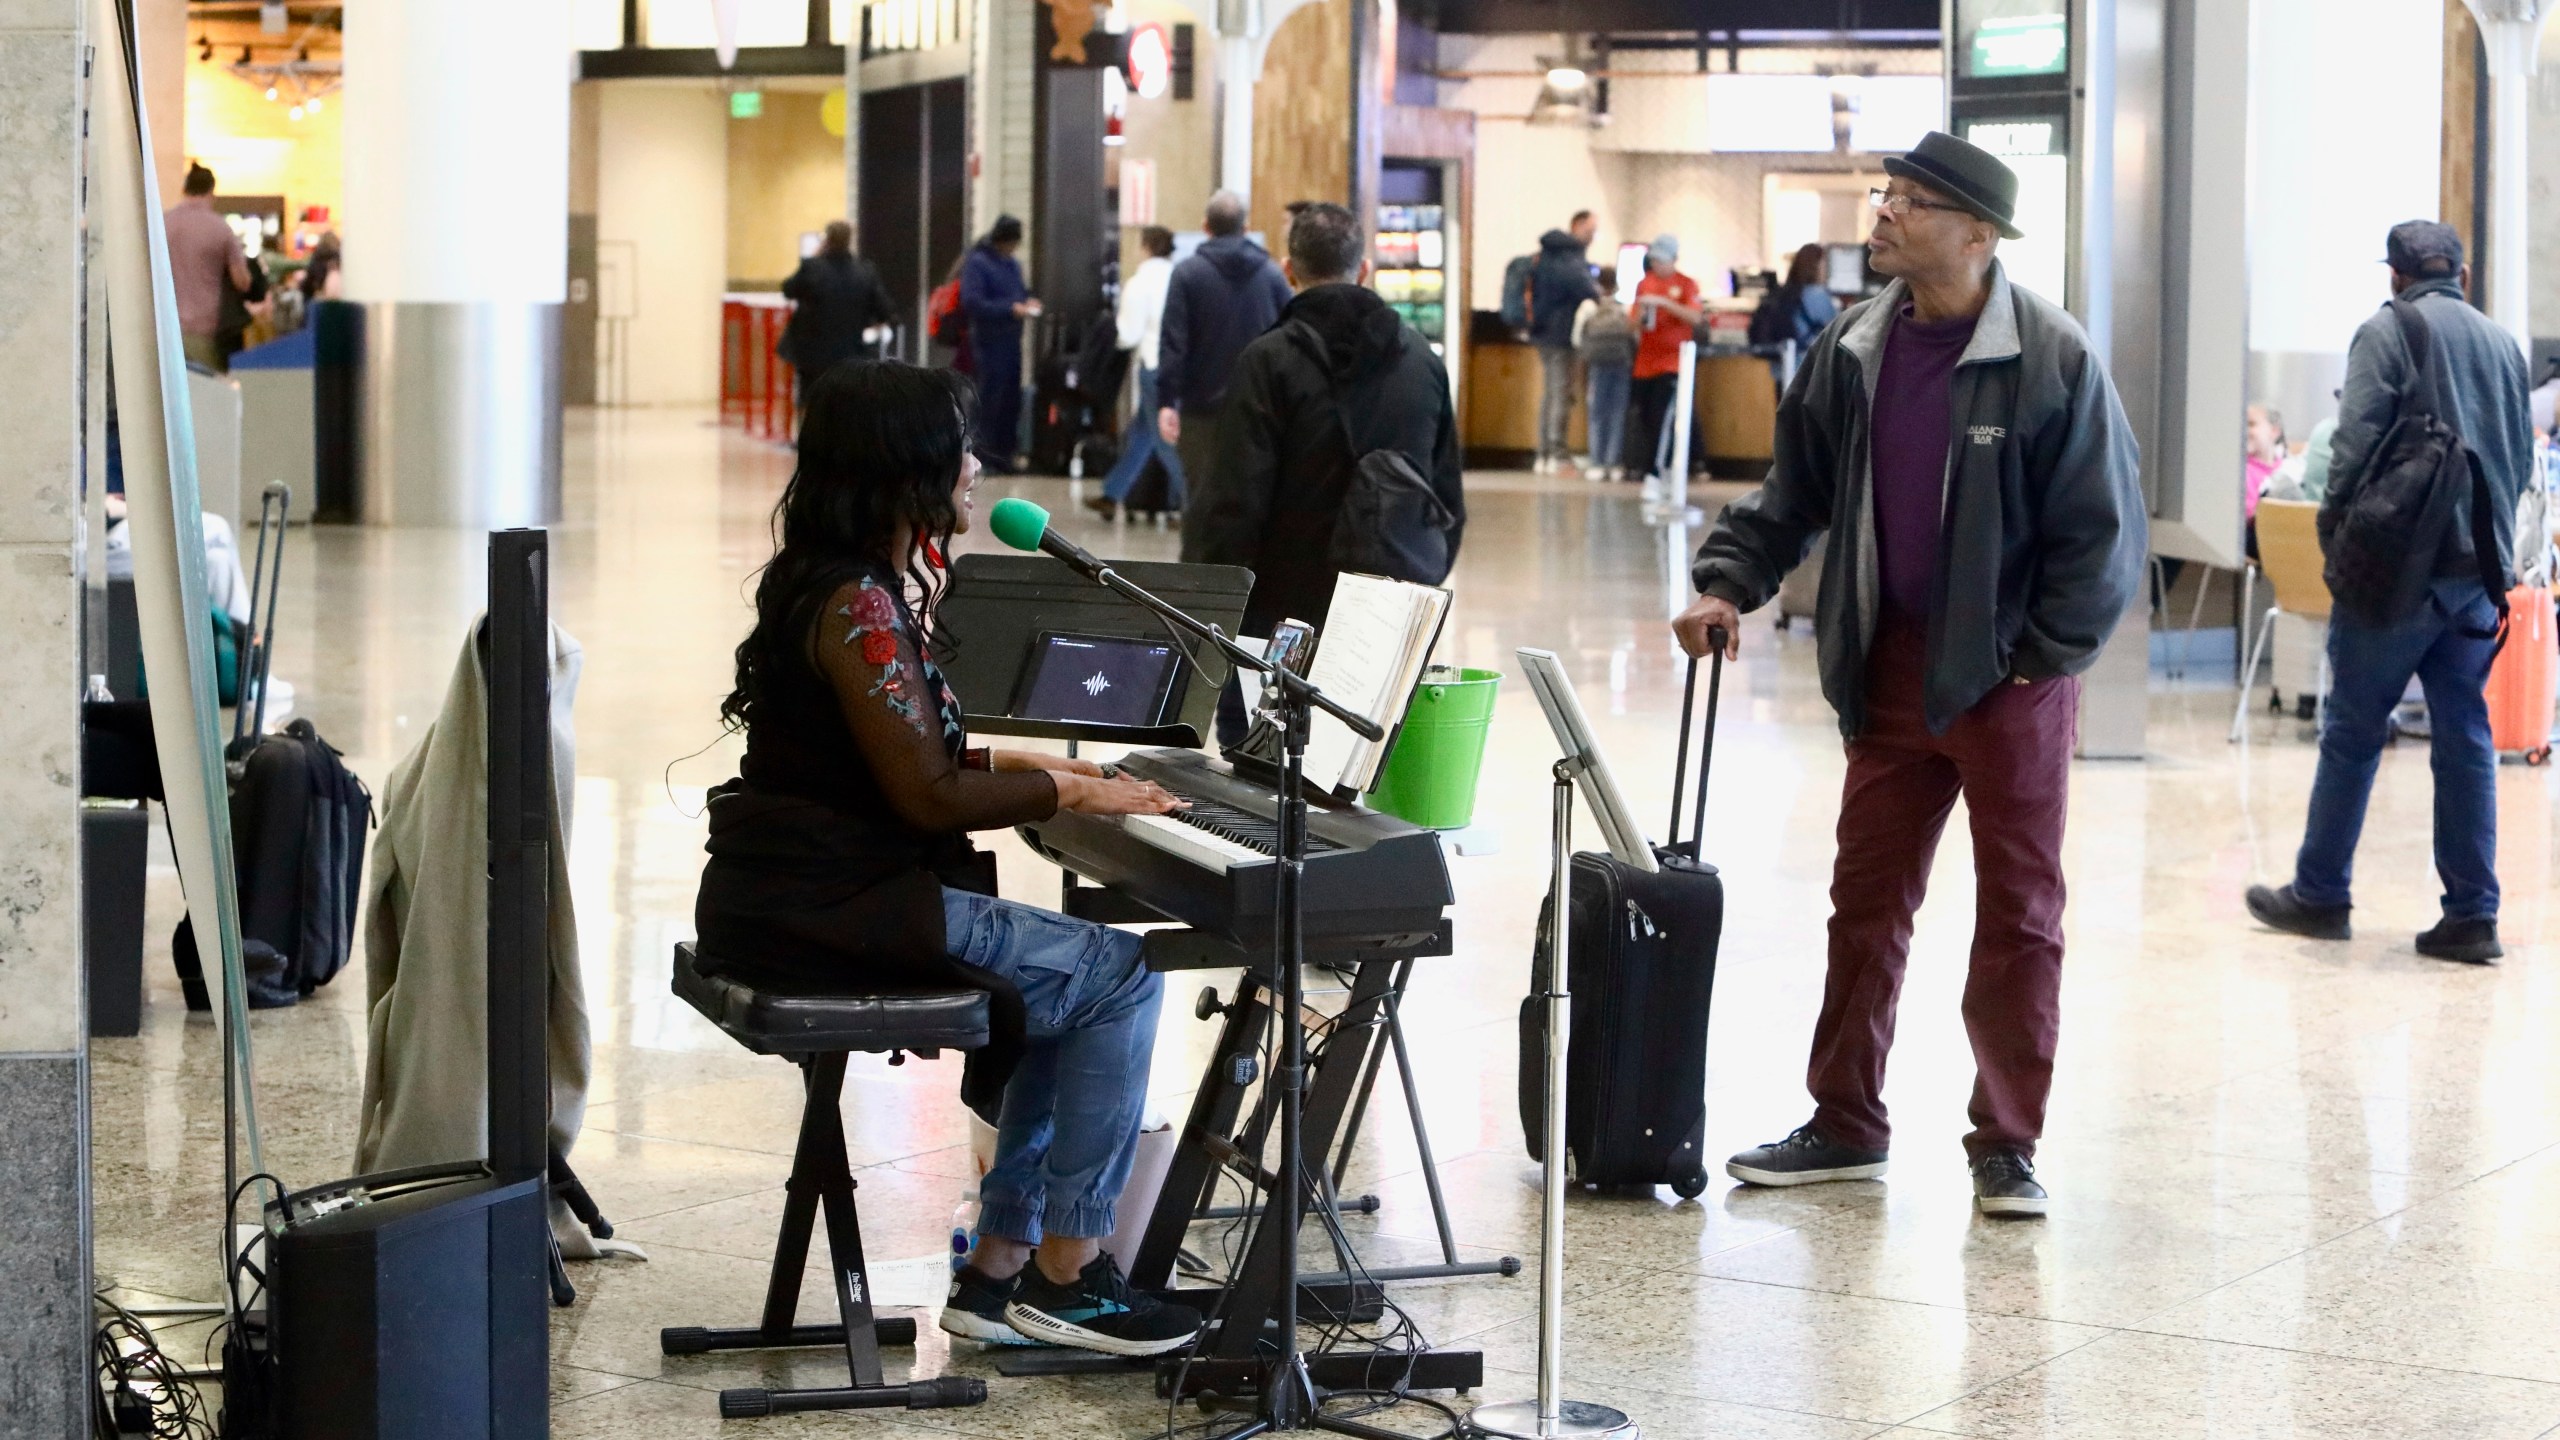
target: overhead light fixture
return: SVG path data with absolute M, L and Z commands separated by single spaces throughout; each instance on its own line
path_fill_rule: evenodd
M 281 0 L 263 0 L 260 6 L 260 27 L 262 32 L 271 35 L 281 35 L 287 33 L 289 22 L 287 7 Z
M 279 100 L 279 92 L 277 86 L 269 85 L 264 92 L 264 98 L 271 103 Z
M 1545 72 L 1539 94 L 1527 118 L 1530 124 L 1594 124 L 1592 76 L 1578 65 L 1566 63 L 1549 66 Z
M 251 47 L 243 44 L 236 64 L 243 66 L 247 66 L 253 63 L 253 55 Z
M 290 120 L 298 122 L 304 118 L 305 112 L 303 105 L 297 104 L 290 108 L 288 115 Z
M 201 62 L 208 63 L 212 61 L 214 53 L 214 47 L 208 35 L 200 37 L 199 44 L 199 58 Z
M 318 114 L 322 108 L 322 99 L 316 96 L 304 101 L 304 107 L 308 113 Z

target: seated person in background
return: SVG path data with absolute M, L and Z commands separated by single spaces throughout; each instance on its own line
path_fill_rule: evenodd
M 1090 814 L 1168 813 L 1180 803 L 1153 783 L 1108 777 L 1094 764 L 1053 755 L 968 749 L 958 704 L 924 641 L 950 541 L 969 527 L 979 463 L 971 452 L 974 392 L 955 372 L 856 359 L 811 382 L 795 472 L 775 512 L 778 546 L 757 587 L 755 628 L 737 650 L 736 687 L 721 712 L 747 738 L 740 778 L 715 790 L 697 923 L 704 966 L 757 981 L 846 990 L 917 984 L 990 992 L 993 1039 L 972 1058 L 968 1098 L 981 1106 L 1001 1086 L 997 1162 L 981 1183 L 980 1237 L 941 1317 L 945 1331 L 992 1343 L 1052 1342 L 1124 1355 L 1153 1355 L 1185 1345 L 1201 1323 L 1196 1313 L 1134 1292 L 1101 1246 L 1132 1167 L 1160 1002 L 1160 978 L 1141 963 L 1138 936 L 991 897 L 993 870 L 965 834 L 1045 818 L 1063 808 Z

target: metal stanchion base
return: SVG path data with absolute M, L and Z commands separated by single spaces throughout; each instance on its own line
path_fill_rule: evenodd
M 1604 1405 L 1569 1400 L 1560 1402 L 1558 1419 L 1550 1426 L 1542 1426 L 1537 1400 L 1527 1400 L 1476 1407 L 1467 1418 L 1467 1433 L 1492 1440 L 1582 1440 L 1586 1437 L 1607 1437 L 1611 1440 L 1640 1440 L 1640 1430 L 1625 1413 Z

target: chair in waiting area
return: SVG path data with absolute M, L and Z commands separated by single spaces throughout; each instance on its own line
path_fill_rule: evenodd
M 703 973 L 693 944 L 676 946 L 672 990 L 749 1051 L 792 1059 L 803 1070 L 806 1100 L 761 1324 L 738 1328 L 670 1327 L 661 1331 L 661 1351 L 667 1355 L 842 1344 L 851 1375 L 847 1386 L 788 1390 L 726 1389 L 718 1399 L 724 1420 L 809 1411 L 897 1407 L 921 1409 L 976 1405 L 987 1397 L 983 1379 L 955 1376 L 885 1383 L 880 1354 L 882 1345 L 914 1345 L 917 1322 L 911 1317 L 875 1317 L 839 1103 L 849 1052 L 907 1052 L 929 1057 L 946 1048 L 967 1050 L 988 1042 L 987 996 L 966 990 L 888 989 L 842 994 L 746 983 L 725 975 Z M 840 1323 L 829 1325 L 796 1325 L 795 1316 L 815 1222 L 823 1207 Z
M 2272 591 L 2272 603 L 2258 622 L 2244 655 L 2230 741 L 2241 741 L 2257 671 L 2279 612 L 2325 623 L 2331 615 L 2331 596 L 2324 578 L 2325 561 L 2316 527 L 2319 505 L 2310 502 L 2261 499 L 2256 518 L 2260 567 Z M 2320 661 L 2319 691 L 2323 711 L 2329 682 L 2325 646 Z

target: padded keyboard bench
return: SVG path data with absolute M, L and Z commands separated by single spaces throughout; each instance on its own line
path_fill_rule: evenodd
M 950 1375 L 894 1385 L 884 1382 L 880 1346 L 914 1344 L 917 1322 L 911 1317 L 875 1317 L 839 1104 L 848 1053 L 906 1051 L 929 1057 L 942 1049 L 974 1049 L 988 1042 L 988 998 L 981 992 L 909 989 L 835 995 L 744 983 L 730 976 L 701 973 L 693 944 L 676 946 L 672 990 L 749 1051 L 793 1060 L 804 1070 L 804 1109 L 762 1321 L 752 1328 L 667 1327 L 661 1331 L 661 1351 L 667 1355 L 842 1344 L 850 1371 L 848 1386 L 789 1390 L 726 1389 L 718 1405 L 724 1420 L 809 1411 L 894 1407 L 921 1409 L 981 1404 L 987 1396 L 983 1379 Z M 832 1256 L 839 1324 L 798 1325 L 795 1320 L 813 1230 L 822 1206 Z

